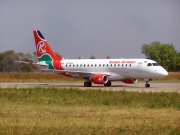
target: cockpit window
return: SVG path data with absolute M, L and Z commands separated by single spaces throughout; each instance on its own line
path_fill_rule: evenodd
M 148 63 L 147 66 L 152 66 L 152 64 L 150 63 Z
M 152 63 L 154 67 L 155 66 L 161 66 L 157 63 Z

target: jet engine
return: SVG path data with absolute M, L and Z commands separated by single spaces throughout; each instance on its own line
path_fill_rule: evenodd
M 97 75 L 92 75 L 89 79 L 89 81 L 93 82 L 95 84 L 106 84 L 108 81 L 108 77 L 106 75 L 102 74 L 95 74 Z
M 137 83 L 138 79 L 127 79 L 122 81 L 125 83 L 130 84 L 132 84 Z

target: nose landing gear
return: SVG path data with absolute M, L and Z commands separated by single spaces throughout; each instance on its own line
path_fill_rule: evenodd
M 149 81 L 153 80 L 151 79 L 144 79 L 146 82 L 145 87 L 148 88 L 150 87 Z
M 145 86 L 147 88 L 151 87 L 150 86 L 150 84 L 146 83 Z

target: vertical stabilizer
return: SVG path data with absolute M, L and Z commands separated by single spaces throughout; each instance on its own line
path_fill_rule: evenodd
M 35 30 L 33 31 L 34 37 L 36 48 L 38 59 L 38 61 L 50 61 L 57 60 L 61 60 L 64 59 L 60 56 L 57 56 L 53 51 L 48 43 L 44 37 L 39 30 Z

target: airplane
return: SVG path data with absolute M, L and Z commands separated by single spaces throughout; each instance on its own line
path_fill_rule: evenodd
M 111 86 L 111 82 L 114 81 L 121 81 L 128 84 L 132 84 L 136 83 L 139 79 L 144 79 L 146 83 L 145 82 L 145 87 L 149 88 L 150 86 L 149 81 L 150 81 L 155 78 L 159 78 L 164 77 L 168 75 L 168 72 L 154 60 L 146 59 L 91 59 L 64 59 L 62 56 L 56 55 L 44 37 L 39 30 L 33 30 L 34 37 L 36 48 L 38 58 L 38 62 L 36 63 L 29 62 L 33 68 L 38 69 L 45 71 L 49 71 L 63 75 L 69 77 L 85 79 L 84 86 L 87 87 L 91 87 L 92 83 L 97 84 L 102 84 L 105 86 Z M 28 63 L 26 62 L 22 62 L 18 61 L 21 63 Z

